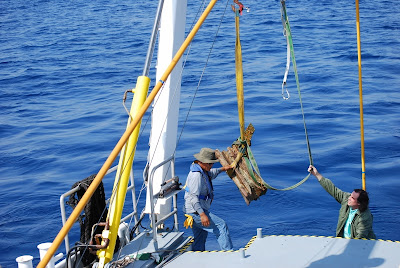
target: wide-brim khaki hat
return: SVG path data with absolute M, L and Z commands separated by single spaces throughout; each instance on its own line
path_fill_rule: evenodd
M 215 154 L 215 150 L 208 148 L 202 148 L 199 153 L 195 154 L 194 155 L 195 158 L 201 162 L 206 163 L 212 163 L 219 162 L 219 160 L 216 156 Z

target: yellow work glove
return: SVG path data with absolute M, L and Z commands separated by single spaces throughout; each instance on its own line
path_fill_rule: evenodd
M 185 226 L 187 230 L 189 226 L 191 229 L 193 224 L 193 219 L 191 215 L 185 214 L 186 218 L 187 217 L 184 223 L 184 228 Z

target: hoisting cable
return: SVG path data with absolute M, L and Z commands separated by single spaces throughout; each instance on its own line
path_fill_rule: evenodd
M 306 140 L 309 158 L 310 165 L 313 165 L 313 163 L 310 146 L 309 141 L 306 124 L 305 119 L 304 111 L 301 97 L 300 86 L 296 64 L 294 51 L 292 38 L 291 33 L 288 16 L 286 11 L 285 0 L 281 0 L 281 4 L 282 20 L 284 27 L 284 28 L 290 49 L 293 67 L 295 75 L 299 98 L 301 109 Z
M 291 57 L 296 80 L 297 89 L 298 89 L 299 98 L 301 109 L 305 134 L 310 165 L 313 164 L 310 145 L 306 125 L 304 111 L 301 96 L 300 86 L 295 58 L 293 43 L 290 27 L 289 21 L 286 10 L 285 0 L 281 0 L 281 14 L 282 22 L 284 29 L 284 34 L 286 38 L 287 42 L 287 62 L 286 66 L 285 73 L 282 85 L 282 95 L 284 99 L 289 99 L 290 95 L 287 89 L 286 90 L 288 96 L 286 98 L 284 95 L 284 88 L 286 85 L 286 81 L 289 70 L 290 62 L 290 57 Z M 284 191 L 293 189 L 299 186 L 305 182 L 310 177 L 311 173 L 309 173 L 306 177 L 297 183 L 289 187 L 283 189 L 279 189 L 271 186 L 266 183 L 266 187 L 271 190 Z

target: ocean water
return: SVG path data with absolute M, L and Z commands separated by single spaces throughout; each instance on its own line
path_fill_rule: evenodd
M 16 267 L 15 257 L 26 254 L 34 256 L 34 265 L 39 262 L 38 244 L 53 241 L 61 227 L 59 196 L 71 188 L 74 183 L 98 171 L 125 129 L 127 118 L 122 99 L 125 90 L 133 88 L 137 77 L 142 73 L 157 2 L 138 0 L 129 2 L 111 1 L 89 1 L 1 0 L 0 8 L 0 267 Z M 313 160 L 318 170 L 346 192 L 361 187 L 361 155 L 358 72 L 356 34 L 355 3 L 347 1 L 288 0 L 286 4 L 291 26 L 301 89 L 301 94 Z M 306 176 L 309 161 L 299 100 L 292 65 L 288 80 L 288 88 L 292 96 L 288 101 L 281 98 L 281 85 L 286 62 L 286 46 L 280 15 L 280 1 L 244 1 L 251 9 L 240 18 L 245 92 L 245 121 L 255 126 L 252 149 L 263 179 L 274 187 L 283 188 L 294 184 Z M 399 112 L 400 58 L 398 52 L 400 45 L 400 7 L 392 1 L 360 1 L 361 40 L 366 176 L 367 191 L 370 195 L 370 207 L 374 217 L 374 231 L 379 239 L 400 241 L 400 206 L 398 168 L 400 164 L 400 125 Z M 176 159 L 176 174 L 184 181 L 194 154 L 202 147 L 225 149 L 240 135 L 236 104 L 234 57 L 235 31 L 234 17 L 228 2 L 220 1 L 195 37 L 182 79 L 181 118 L 178 131 L 182 136 L 177 146 Z M 314 177 L 296 189 L 284 192 L 270 191 L 247 207 L 235 184 L 223 173 L 215 182 L 215 199 L 212 206 L 213 212 L 226 220 L 236 249 L 244 247 L 259 227 L 266 234 L 313 235 L 332 236 L 335 232 L 339 205 L 319 185 Z M 135 157 L 134 170 L 138 192 L 142 183 L 141 173 L 146 163 L 149 121 L 147 113 Z M 196 16 L 200 2 L 189 0 L 187 30 Z M 113 181 L 112 177 L 104 179 L 108 198 Z M 211 235 L 206 247 L 211 250 L 219 248 Z M 79 239 L 78 227 L 71 236 L 71 244 Z M 200 87 L 195 91 L 206 61 L 207 65 Z M 150 76 L 154 87 L 154 68 L 156 64 L 153 59 Z M 190 108 L 188 122 L 183 123 Z M 182 205 L 183 194 L 177 204 Z M 184 217 L 179 214 L 181 224 Z

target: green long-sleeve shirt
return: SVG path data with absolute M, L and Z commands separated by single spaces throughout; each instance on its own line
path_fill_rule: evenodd
M 333 197 L 341 204 L 337 226 L 336 233 L 336 237 L 343 237 L 344 231 L 344 227 L 350 211 L 350 207 L 347 205 L 348 199 L 351 193 L 345 192 L 336 187 L 330 180 L 326 178 L 322 178 L 320 181 L 321 186 Z M 363 212 L 357 211 L 355 215 L 351 224 L 351 238 L 357 238 L 376 239 L 375 235 L 372 228 L 373 222 L 373 216 L 368 208 Z

